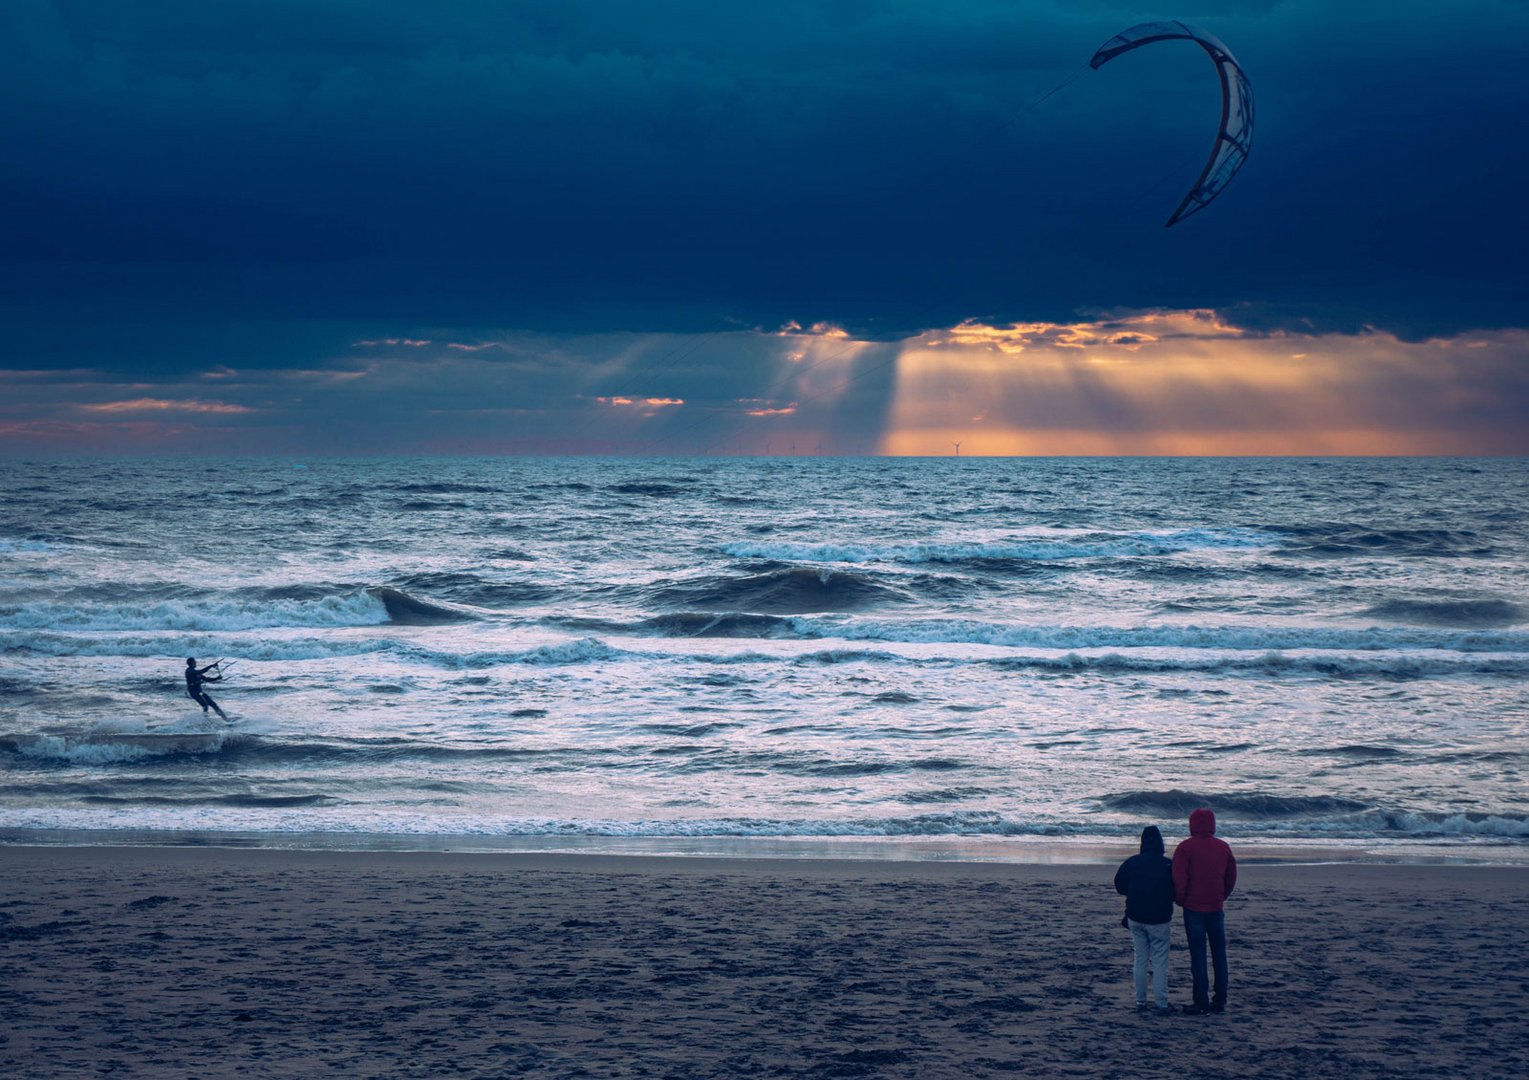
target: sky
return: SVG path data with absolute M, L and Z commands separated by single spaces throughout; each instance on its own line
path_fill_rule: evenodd
M 707 0 L 414 3 L 397 0 L 6 0 L 0 17 L 0 454 L 117 453 L 779 453 L 962 454 L 1529 454 L 1529 217 L 1521 191 L 1529 174 L 1529 4 L 1521 1 L 1189 0 L 1165 9 L 1112 0 L 855 0 L 720 4 Z M 1204 165 L 1221 107 L 1215 69 L 1191 42 L 1162 42 L 1089 70 L 1093 50 L 1126 26 L 1170 17 L 1223 39 L 1250 77 L 1257 108 L 1252 155 L 1216 203 L 1168 230 L 1163 224 Z

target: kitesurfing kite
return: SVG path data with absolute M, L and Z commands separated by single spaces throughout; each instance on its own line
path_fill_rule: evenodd
M 1168 40 L 1190 40 L 1200 46 L 1214 63 L 1221 83 L 1222 99 L 1220 124 L 1209 158 L 1197 181 L 1168 220 L 1166 228 L 1202 209 L 1217 197 L 1244 163 L 1250 150 L 1253 130 L 1253 99 L 1251 87 L 1242 69 L 1225 45 L 1215 36 L 1177 21 L 1140 23 L 1124 31 L 1104 43 L 1090 60 L 1093 70 L 1119 55 L 1156 42 Z

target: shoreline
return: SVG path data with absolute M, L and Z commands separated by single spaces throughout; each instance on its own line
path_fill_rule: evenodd
M 0 848 L 197 849 L 385 853 L 452 853 L 472 855 L 552 855 L 666 859 L 718 859 L 738 862 L 759 861 L 978 865 L 1115 865 L 1138 850 L 1135 837 L 847 837 L 613 836 L 341 833 L 337 832 L 244 832 L 124 828 L 104 830 L 0 828 Z M 1250 840 L 1225 829 L 1217 833 L 1234 845 L 1240 864 L 1253 865 L 1477 866 L 1529 870 L 1529 845 L 1507 842 L 1478 843 L 1359 840 Z M 1169 850 L 1180 838 L 1170 833 Z
M 212 844 L 158 845 L 29 845 L 0 843 L 0 865 L 17 860 L 64 865 L 117 862 L 193 866 L 207 862 L 270 868 L 289 865 L 378 867 L 393 863 L 471 871 L 494 867 L 584 874 L 627 873 L 656 877 L 672 874 L 757 874 L 771 876 L 823 876 L 843 878 L 903 877 L 948 880 L 967 878 L 1060 878 L 1101 882 L 1108 892 L 1114 868 L 1135 850 L 1104 860 L 1005 861 L 864 858 L 836 854 L 810 858 L 761 854 L 742 856 L 725 854 L 547 850 L 507 850 L 235 847 Z M 1524 879 L 1525 897 L 1529 901 L 1529 866 L 1480 863 L 1364 862 L 1338 859 L 1299 861 L 1244 856 L 1244 846 L 1233 842 L 1239 868 L 1260 876 L 1312 876 L 1323 880 L 1350 875 L 1379 883 L 1393 876 L 1426 878 L 1447 884 L 1457 872 L 1506 883 Z M 1244 888 L 1246 874 L 1239 874 L 1239 890 Z

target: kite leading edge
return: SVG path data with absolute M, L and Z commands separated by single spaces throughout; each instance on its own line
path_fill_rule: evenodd
M 1222 89 L 1222 103 L 1220 125 L 1208 160 L 1198 179 L 1165 224 L 1169 227 L 1202 209 L 1217 197 L 1244 163 L 1250 150 L 1253 130 L 1253 94 L 1245 73 L 1222 41 L 1213 35 L 1177 21 L 1141 23 L 1117 34 L 1098 49 L 1089 64 L 1095 70 L 1116 56 L 1155 42 L 1167 40 L 1192 40 L 1204 50 L 1216 67 Z

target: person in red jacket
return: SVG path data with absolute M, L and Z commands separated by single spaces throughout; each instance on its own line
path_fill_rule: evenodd
M 1236 860 L 1228 844 L 1214 835 L 1216 825 L 1214 813 L 1208 807 L 1193 810 L 1189 817 L 1190 836 L 1176 847 L 1172 860 L 1172 873 L 1176 902 L 1183 910 L 1183 922 L 1190 955 L 1193 1003 L 1183 1008 L 1189 1014 L 1219 1013 L 1224 1011 L 1227 994 L 1228 974 L 1223 903 L 1233 892 L 1237 875 Z M 1207 943 L 1214 967 L 1214 987 L 1212 995 L 1207 994 Z

